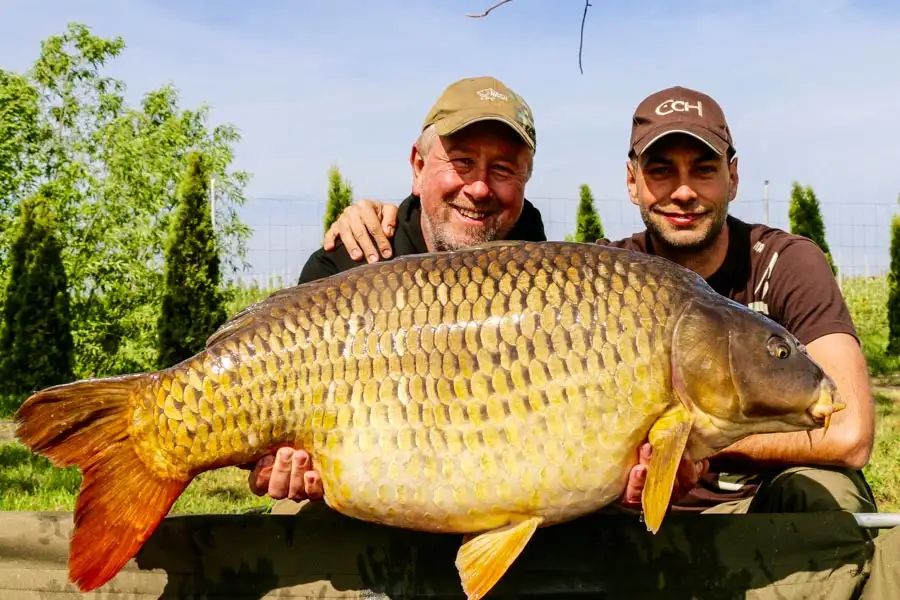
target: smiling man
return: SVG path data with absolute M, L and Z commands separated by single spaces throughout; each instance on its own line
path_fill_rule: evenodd
M 540 213 L 524 196 L 526 184 L 532 175 L 536 138 L 533 115 L 527 103 L 503 83 L 491 76 L 461 79 L 447 87 L 428 113 L 409 157 L 412 175 L 412 193 L 391 214 L 396 231 L 387 242 L 373 210 L 364 200 L 361 205 L 368 210 L 365 219 L 353 222 L 353 228 L 342 229 L 342 242 L 318 250 L 311 255 L 301 272 L 299 283 L 321 279 L 358 266 L 365 252 L 369 263 L 379 260 L 373 245 L 367 243 L 370 235 L 378 234 L 388 252 L 381 252 L 385 258 L 428 252 L 458 249 L 494 240 L 507 239 L 544 242 L 546 238 Z M 321 480 L 309 464 L 308 453 L 283 447 L 277 454 L 258 461 L 249 477 L 250 488 L 254 493 L 285 501 L 276 506 L 275 513 L 293 512 L 297 506 L 293 501 L 322 498 Z M 354 237 L 365 240 L 360 248 Z
M 620 241 L 599 240 L 603 243 L 659 255 L 700 273 L 717 292 L 767 315 L 790 330 L 835 381 L 847 408 L 836 415 L 826 435 L 821 429 L 811 434 L 773 434 L 750 437 L 699 465 L 684 461 L 675 509 L 714 512 L 875 511 L 875 502 L 861 471 L 869 459 L 874 439 L 874 407 L 866 365 L 847 306 L 824 254 L 813 241 L 763 224 L 748 224 L 727 213 L 738 189 L 738 160 L 731 133 L 721 107 L 710 96 L 681 86 L 658 91 L 643 100 L 634 112 L 626 182 L 631 201 L 640 209 L 646 230 Z M 624 501 L 638 505 L 649 454 L 648 445 L 632 474 Z
M 427 114 L 418 139 L 412 146 L 409 158 L 412 174 L 412 193 L 390 214 L 398 230 L 387 241 L 377 220 L 368 221 L 343 219 L 331 228 L 340 234 L 342 246 L 330 244 L 312 254 L 301 273 L 300 282 L 310 281 L 357 266 L 364 253 L 370 263 L 379 260 L 378 251 L 369 242 L 369 233 L 382 243 L 382 257 L 460 248 L 487 241 L 509 238 L 541 242 L 546 239 L 540 214 L 524 196 L 526 184 L 531 177 L 536 146 L 536 134 L 531 109 L 521 97 L 497 79 L 489 76 L 461 79 L 448 86 Z M 368 208 L 369 201 L 361 201 L 362 206 Z M 375 211 L 369 210 L 365 216 L 373 216 Z M 364 240 L 362 249 L 356 239 Z

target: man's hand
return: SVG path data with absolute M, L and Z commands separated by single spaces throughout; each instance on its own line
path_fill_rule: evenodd
M 257 462 L 248 478 L 250 490 L 257 496 L 267 495 L 276 500 L 287 498 L 298 502 L 306 499 L 313 500 L 322 500 L 324 493 L 320 475 L 312 469 L 309 454 L 305 451 L 282 446 L 274 455 L 267 455 Z
M 366 199 L 361 199 L 345 209 L 325 234 L 322 247 L 327 251 L 334 250 L 337 238 L 341 239 L 352 259 L 359 261 L 365 255 L 369 263 L 377 262 L 379 252 L 385 258 L 389 258 L 392 253 L 388 238 L 393 236 L 396 227 L 398 208 L 397 206 Z
M 621 499 L 621 504 L 628 508 L 641 509 L 641 498 L 646 479 L 649 464 L 652 453 L 652 446 L 646 442 L 639 447 L 638 464 L 634 466 L 630 472 L 625 491 Z M 696 486 L 698 481 L 706 474 L 709 468 L 709 461 L 706 459 L 696 462 L 692 460 L 686 450 L 677 470 L 670 505 L 688 493 Z

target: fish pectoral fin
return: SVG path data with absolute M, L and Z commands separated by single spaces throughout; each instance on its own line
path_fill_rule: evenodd
M 690 414 L 683 406 L 679 405 L 666 411 L 652 426 L 649 435 L 652 452 L 642 495 L 642 504 L 645 521 L 649 530 L 655 534 L 659 530 L 669 505 L 676 475 L 691 431 L 692 421 Z
M 481 598 L 499 581 L 523 550 L 543 520 L 541 517 L 530 517 L 506 526 L 475 535 L 467 535 L 458 552 L 455 564 L 460 575 L 463 589 L 469 600 Z

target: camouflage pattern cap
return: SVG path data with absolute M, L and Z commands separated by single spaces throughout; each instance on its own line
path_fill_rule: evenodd
M 734 152 L 733 139 L 722 109 L 714 99 L 703 93 L 684 87 L 677 86 L 655 92 L 643 100 L 634 111 L 630 144 L 630 153 L 640 155 L 652 144 L 667 135 L 674 133 L 686 134 L 701 140 L 715 152 L 720 155 Z
M 490 77 L 475 77 L 461 79 L 447 87 L 429 112 L 422 126 L 422 130 L 433 124 L 438 134 L 444 136 L 454 133 L 473 123 L 486 120 L 498 120 L 510 126 L 520 135 L 534 152 L 536 148 L 536 135 L 532 111 L 524 99 L 496 78 Z

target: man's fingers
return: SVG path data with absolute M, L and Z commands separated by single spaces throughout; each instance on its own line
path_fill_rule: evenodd
M 373 242 L 367 225 L 365 219 L 365 210 L 357 206 L 352 206 L 345 209 L 350 233 L 353 237 L 355 242 L 361 250 L 363 254 L 370 263 L 378 261 L 378 250 Z M 342 239 L 347 243 L 342 233 Z M 357 260 L 357 255 L 352 257 Z
M 709 459 L 704 459 L 700 461 L 700 473 L 698 477 L 698 480 L 704 477 L 708 474 L 709 468 Z
M 399 207 L 392 204 L 383 204 L 381 210 L 381 220 L 382 228 L 386 236 L 391 238 L 396 228 L 397 216 Z
M 341 240 L 348 253 L 354 261 L 362 260 L 363 254 L 351 229 L 351 221 L 342 217 L 332 225 L 337 228 L 337 235 Z
M 281 499 L 286 498 L 289 491 L 292 466 L 293 449 L 286 447 L 281 447 L 277 452 L 272 469 L 268 487 L 268 495 L 274 499 Z
M 292 461 L 292 469 L 288 493 L 287 497 L 293 500 L 298 501 L 305 499 L 307 495 L 304 488 L 304 477 L 310 468 L 309 460 L 309 456 L 307 452 L 300 450 L 295 452 Z
M 336 239 L 339 234 L 338 223 L 334 222 L 329 228 L 326 232 L 323 238 L 323 248 L 327 251 L 335 250 L 334 249 L 336 246 Z
M 360 214 L 365 226 L 378 249 L 377 251 L 386 258 L 390 255 L 390 245 L 388 240 L 384 233 L 378 214 L 375 209 L 365 209 L 360 206 Z M 378 256 L 369 256 L 369 262 L 375 262 L 378 260 Z
M 652 454 L 652 447 L 649 443 L 645 443 L 640 446 L 639 452 L 639 462 L 638 464 L 646 466 L 649 465 Z
M 637 465 L 630 471 L 623 500 L 624 504 L 635 505 L 640 504 L 643 489 L 646 479 L 647 468 L 642 465 Z
M 315 471 L 311 470 L 305 472 L 303 476 L 305 493 L 310 500 L 319 500 L 323 498 L 324 494 L 323 486 L 319 474 Z
M 252 493 L 258 496 L 262 496 L 267 493 L 269 481 L 271 474 L 271 468 L 274 461 L 274 457 L 270 455 L 265 456 L 256 463 L 248 475 L 248 481 L 249 487 Z

